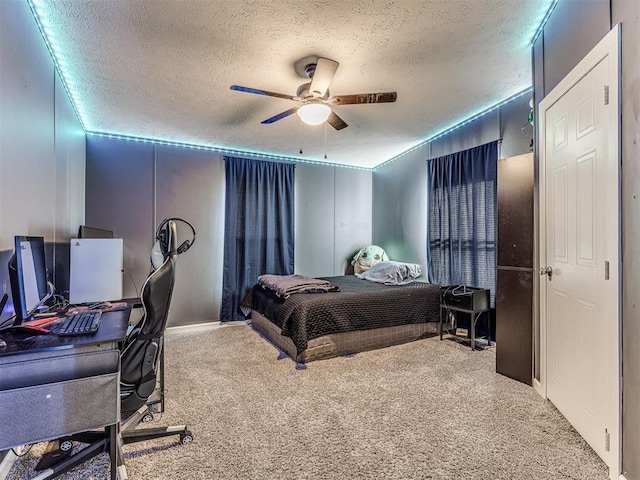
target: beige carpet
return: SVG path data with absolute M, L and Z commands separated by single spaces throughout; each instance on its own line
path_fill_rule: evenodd
M 519 479 L 608 479 L 607 468 L 552 405 L 538 396 L 531 388 L 495 373 L 495 350 L 471 351 L 468 347 L 435 338 L 352 356 L 310 363 L 306 369 L 300 370 L 248 326 L 226 326 L 203 333 L 174 334 L 166 340 L 167 386 L 167 412 L 153 423 L 162 425 L 187 423 L 195 436 L 194 443 L 183 446 L 172 440 L 125 446 L 126 462 L 130 479 L 217 479 L 292 479 Z M 106 455 L 99 456 L 89 466 L 79 467 L 61 478 L 98 479 L 107 478 Z M 21 479 L 33 476 L 32 468 L 42 447 L 38 445 L 15 467 L 9 478 Z

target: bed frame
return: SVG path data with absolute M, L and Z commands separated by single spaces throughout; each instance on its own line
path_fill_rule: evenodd
M 292 340 L 288 337 L 281 335 L 281 329 L 267 318 L 255 310 L 251 310 L 251 321 L 253 328 L 297 362 L 303 363 L 392 346 L 433 336 L 439 333 L 439 324 L 435 322 L 420 323 L 328 334 L 308 341 L 308 347 L 299 354 Z

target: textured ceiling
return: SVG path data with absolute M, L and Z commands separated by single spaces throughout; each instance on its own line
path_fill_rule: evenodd
M 32 0 L 87 130 L 310 159 L 370 168 L 375 166 L 531 85 L 530 41 L 553 0 L 380 0 L 224 0 Z M 287 100 L 232 91 L 229 85 L 236 84 L 293 95 L 305 80 L 296 74 L 294 66 L 299 59 L 313 55 L 327 57 L 341 63 L 329 90 L 335 95 L 397 90 L 398 100 L 394 103 L 332 107 L 350 126 L 344 130 L 303 125 L 295 114 L 268 126 L 259 122 L 297 104 Z

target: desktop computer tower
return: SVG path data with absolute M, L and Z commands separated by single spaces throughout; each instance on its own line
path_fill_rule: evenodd
M 79 238 L 70 240 L 70 273 L 69 300 L 71 304 L 94 303 L 118 300 L 122 298 L 123 280 L 123 239 L 87 238 Z

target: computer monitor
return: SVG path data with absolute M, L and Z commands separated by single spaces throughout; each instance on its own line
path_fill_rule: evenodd
M 113 238 L 114 236 L 113 231 L 106 229 L 81 225 L 78 231 L 78 238 Z
M 9 276 L 16 319 L 14 324 L 19 325 L 21 321 L 29 318 L 52 294 L 48 288 L 45 253 L 45 243 L 43 237 L 15 236 L 15 251 L 9 262 Z

